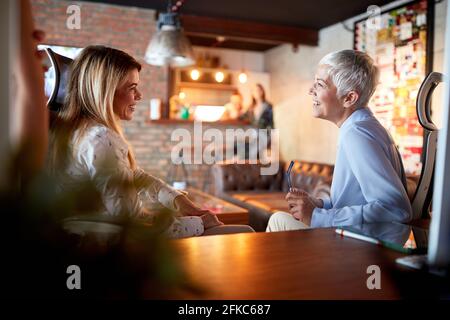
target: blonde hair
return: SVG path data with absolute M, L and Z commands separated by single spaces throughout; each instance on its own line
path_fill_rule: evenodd
M 114 131 L 128 143 L 124 137 L 120 123 L 116 119 L 113 109 L 114 92 L 130 70 L 136 69 L 141 71 L 141 65 L 132 57 L 123 51 L 103 46 L 87 46 L 72 63 L 69 82 L 67 88 L 67 93 L 63 107 L 57 113 L 51 127 L 49 166 L 52 171 L 65 168 L 68 160 L 69 152 L 68 148 L 69 142 L 76 130 L 78 130 L 78 137 L 82 137 L 85 130 L 93 123 L 100 124 Z M 134 155 L 129 145 L 128 157 L 132 170 L 136 167 Z

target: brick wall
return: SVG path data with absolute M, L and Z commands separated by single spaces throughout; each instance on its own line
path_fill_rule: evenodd
M 149 98 L 156 97 L 165 98 L 167 94 L 167 71 L 163 68 L 146 65 L 143 59 L 147 45 L 156 28 L 155 11 L 145 9 L 84 2 L 76 2 L 56 0 L 31 0 L 34 18 L 37 27 L 44 30 L 47 34 L 46 43 L 56 45 L 83 47 L 93 44 L 99 44 L 114 47 L 125 51 L 142 63 L 144 67 L 141 73 L 141 87 L 144 97 L 141 105 L 148 105 Z M 66 21 L 69 16 L 66 12 L 68 6 L 74 4 L 79 5 L 81 9 L 81 30 L 71 30 L 66 27 Z M 138 123 L 141 119 L 136 119 Z
M 194 138 L 197 139 L 202 137 L 195 137 L 194 132 L 194 125 L 192 122 L 180 123 L 176 122 L 172 123 L 166 123 L 150 122 L 147 130 L 139 130 L 139 128 L 127 128 L 127 134 L 134 142 L 133 146 L 136 153 L 140 155 L 141 162 L 146 164 L 145 170 L 149 172 L 155 173 L 164 180 L 171 182 L 169 178 L 170 172 L 174 172 L 175 170 L 182 171 L 180 166 L 173 165 L 171 159 L 171 150 L 180 143 L 177 141 L 171 141 L 171 135 L 175 129 L 185 129 L 190 133 L 191 137 L 190 142 L 194 143 Z M 188 176 L 188 184 L 208 192 L 213 192 L 213 186 L 210 171 L 211 166 L 206 164 L 186 164 L 185 166 Z M 225 138 L 225 130 L 240 128 L 247 130 L 250 126 L 243 126 L 207 123 L 203 123 L 202 128 L 203 132 L 211 128 L 218 129 Z M 202 150 L 211 142 L 201 142 Z M 191 153 L 193 160 L 193 150 Z
M 94 44 L 101 44 L 117 48 L 125 51 L 142 63 L 143 68 L 140 74 L 141 81 L 140 88 L 143 94 L 143 98 L 138 105 L 132 121 L 124 123 L 125 134 L 134 149 L 138 165 L 148 172 L 166 180 L 172 167 L 170 156 L 172 147 L 176 145 L 176 142 L 171 142 L 171 135 L 174 129 L 181 127 L 193 131 L 193 123 L 157 123 L 148 121 L 149 113 L 149 99 L 154 98 L 160 98 L 164 101 L 167 95 L 168 85 L 168 72 L 166 68 L 154 67 L 146 64 L 143 59 L 147 45 L 152 35 L 156 30 L 155 11 L 145 9 L 85 2 L 77 2 L 57 0 L 31 0 L 36 27 L 46 32 L 46 44 L 66 46 L 83 47 Z M 187 165 L 189 184 L 201 188 L 209 189 L 209 165 Z M 69 16 L 66 12 L 68 6 L 74 4 L 81 7 L 81 30 L 71 30 L 66 27 L 66 21 Z M 218 125 L 220 130 L 224 130 L 230 126 Z M 205 130 L 213 125 L 204 125 Z

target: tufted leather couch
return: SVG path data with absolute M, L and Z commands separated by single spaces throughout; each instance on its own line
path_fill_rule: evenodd
M 286 172 L 288 164 L 280 163 L 278 172 L 274 175 L 260 175 L 261 164 L 217 164 L 213 166 L 212 173 L 214 180 L 214 187 L 215 195 L 237 205 L 249 210 L 249 224 L 257 231 L 265 231 L 269 219 L 272 213 L 279 211 L 287 211 L 288 207 L 285 198 L 288 188 L 285 172 Z M 330 193 L 330 188 L 334 166 L 325 164 L 307 162 L 303 161 L 296 161 L 291 173 L 291 178 L 293 186 L 304 190 L 316 197 L 328 197 Z

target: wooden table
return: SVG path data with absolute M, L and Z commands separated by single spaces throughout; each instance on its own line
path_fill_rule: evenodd
M 185 267 L 188 277 L 204 291 L 194 293 L 190 291 L 178 292 L 172 297 L 178 299 L 395 299 L 407 297 L 424 297 L 431 298 L 439 292 L 438 288 L 443 281 L 437 277 L 423 274 L 418 277 L 418 272 L 397 265 L 394 260 L 403 254 L 362 241 L 337 235 L 334 228 L 270 233 L 253 233 L 199 237 L 172 241 L 179 255 L 181 265 Z M 366 269 L 371 265 L 378 265 L 381 270 L 381 290 L 369 290 L 366 283 L 369 276 Z
M 189 198 L 203 209 L 207 209 L 217 214 L 219 220 L 226 224 L 248 224 L 249 216 L 248 210 L 235 205 L 231 203 L 221 199 L 209 194 L 203 192 L 197 189 L 189 187 L 187 190 Z

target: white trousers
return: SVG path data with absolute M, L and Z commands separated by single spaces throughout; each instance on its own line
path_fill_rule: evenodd
M 298 220 L 293 217 L 290 213 L 280 211 L 271 215 L 265 232 L 273 232 L 284 231 L 295 230 L 310 229 L 310 227 Z

